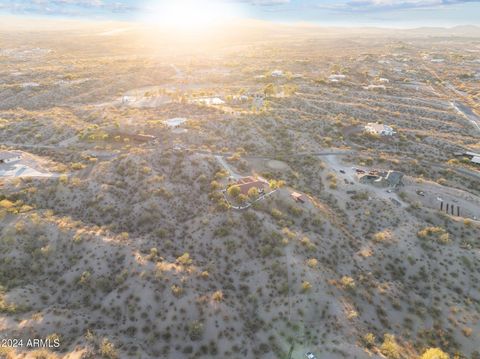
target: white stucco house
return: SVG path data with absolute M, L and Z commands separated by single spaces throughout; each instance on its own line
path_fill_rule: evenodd
M 393 129 L 393 128 L 384 124 L 376 123 L 368 123 L 364 128 L 365 132 L 372 134 L 383 136 L 392 136 L 396 133 Z
M 185 118 L 173 118 L 165 121 L 164 120 L 164 124 L 170 128 L 178 128 L 184 124 L 186 123 L 187 119 Z
M 284 72 L 281 70 L 274 70 L 273 72 L 272 70 L 271 76 L 274 77 L 278 77 L 276 78 L 283 77 L 284 77 Z
M 331 82 L 340 82 L 346 79 L 346 75 L 340 74 L 333 74 L 329 76 L 328 79 Z

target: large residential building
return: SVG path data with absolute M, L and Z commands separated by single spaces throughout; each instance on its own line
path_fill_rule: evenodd
M 257 178 L 249 176 L 241 179 L 236 182 L 235 185 L 239 187 L 241 192 L 243 195 L 247 195 L 249 190 L 252 188 L 257 188 L 257 189 L 260 194 L 264 194 L 266 189 L 268 189 L 269 185 L 268 181 L 262 178 Z
M 6 164 L 11 163 L 17 161 L 21 159 L 21 154 L 16 152 L 10 152 L 6 151 L 4 152 L 0 152 L 0 164 Z
M 366 173 L 364 171 L 360 172 L 356 172 L 360 183 L 365 184 L 371 184 L 380 187 L 388 187 L 397 188 L 403 184 L 403 180 L 404 174 L 401 172 L 395 171 L 373 170 Z

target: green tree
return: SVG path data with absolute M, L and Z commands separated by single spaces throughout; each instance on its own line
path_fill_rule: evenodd
M 259 198 L 259 192 L 257 188 L 255 187 L 251 187 L 253 188 L 250 188 L 247 194 L 249 199 L 253 201 Z
M 240 187 L 236 185 L 235 185 L 228 188 L 227 193 L 228 195 L 234 198 L 238 197 L 240 195 L 241 191 Z

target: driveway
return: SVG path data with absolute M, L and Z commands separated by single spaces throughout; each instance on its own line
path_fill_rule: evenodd
M 236 180 L 243 178 L 244 176 L 241 175 L 234 172 L 230 165 L 227 163 L 224 157 L 219 155 L 215 155 L 215 157 L 222 167 L 228 172 L 230 177 Z

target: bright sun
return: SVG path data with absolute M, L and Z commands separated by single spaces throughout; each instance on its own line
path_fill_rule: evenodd
M 158 3 L 150 7 L 149 11 L 150 13 L 147 17 L 148 22 L 153 22 L 157 25 L 169 27 L 184 31 L 194 31 L 206 29 L 210 27 L 225 23 L 234 18 L 239 16 L 238 11 L 232 3 L 218 0 L 174 0 L 170 1 L 164 1 L 160 4 Z

